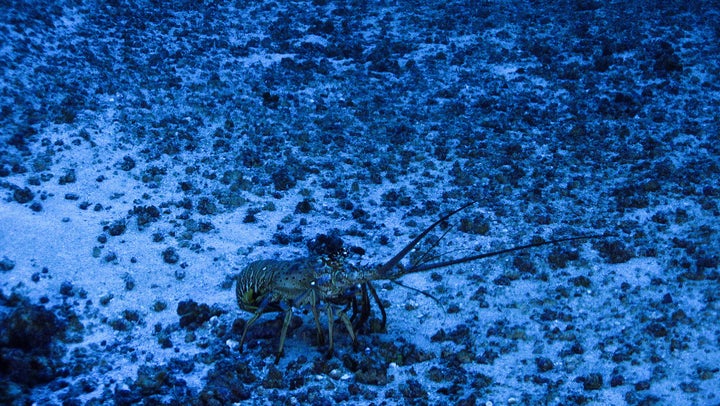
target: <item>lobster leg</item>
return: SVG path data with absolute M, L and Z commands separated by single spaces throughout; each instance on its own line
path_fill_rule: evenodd
M 386 325 L 387 318 L 386 314 L 385 309 L 380 298 L 371 282 L 368 282 L 367 285 L 368 290 L 369 290 L 381 313 L 382 318 L 381 321 L 381 328 L 384 332 Z
M 346 328 L 352 340 L 353 345 L 353 349 L 356 350 L 358 346 L 357 337 L 352 326 L 352 324 L 347 314 L 344 310 L 339 310 L 338 312 L 339 316 Z
M 245 324 L 239 345 L 239 351 L 241 354 L 243 350 L 243 346 L 245 338 L 250 326 L 263 314 L 268 304 L 268 298 L 265 298 L 260 304 L 257 309 L 253 315 Z
M 334 349 L 333 330 L 333 326 L 334 320 L 332 306 L 328 304 L 327 307 L 328 329 L 329 339 L 329 346 L 326 354 L 326 358 L 331 358 L 333 354 Z
M 319 345 L 325 344 L 324 343 L 324 337 L 321 326 L 319 318 L 319 313 L 316 306 L 312 304 L 311 309 L 315 321 L 317 332 L 317 338 Z
M 249 328 L 259 317 L 262 313 L 262 311 L 257 311 L 245 324 L 241 338 L 239 345 L 239 350 L 242 354 L 243 348 L 243 346 L 246 335 Z
M 334 347 L 333 333 L 334 315 L 332 305 L 328 305 L 327 308 L 328 325 L 329 339 L 329 347 L 326 354 L 327 359 L 333 357 Z M 354 350 L 357 350 L 358 346 L 357 337 L 352 326 L 352 324 L 348 315 L 344 310 L 340 309 L 338 312 L 338 316 L 345 326 L 352 340 Z
M 292 308 L 287 308 L 289 309 L 285 310 L 283 324 L 281 331 L 280 342 L 279 347 L 274 363 L 277 365 L 283 353 L 284 344 L 287 332 L 292 315 Z
M 361 286 L 361 302 L 360 306 L 354 306 L 353 313 L 354 318 L 359 312 L 359 317 L 353 324 L 354 328 L 358 329 L 362 329 L 362 327 L 367 321 L 369 317 L 371 312 L 367 286 L 366 287 L 367 283 L 363 283 Z M 353 300 L 353 304 L 356 304 L 356 299 L 354 295 Z

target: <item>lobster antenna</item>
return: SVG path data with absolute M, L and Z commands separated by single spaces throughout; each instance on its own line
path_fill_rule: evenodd
M 444 307 L 439 299 L 430 293 L 426 291 L 410 286 L 404 284 L 396 280 L 390 280 L 390 282 L 402 287 L 419 293 L 427 297 L 432 299 L 437 305 L 441 307 L 444 313 L 445 311 Z
M 455 214 L 476 203 L 475 201 L 472 201 L 454 210 L 442 217 L 428 227 L 409 243 L 399 252 L 392 258 L 378 269 L 378 274 L 386 277 L 390 270 L 397 266 L 402 259 L 434 228 Z
M 447 234 L 451 231 L 453 227 L 448 227 L 448 228 L 442 235 L 442 236 L 433 243 L 431 245 L 412 265 L 411 263 L 411 268 L 420 264 L 427 263 L 435 259 L 440 258 L 440 256 L 436 255 L 432 257 L 429 257 L 430 253 L 438 246 L 442 239 L 444 239 Z
M 615 236 L 615 234 L 607 233 L 603 234 L 587 235 L 563 238 L 527 244 L 491 252 L 468 256 L 451 260 L 443 261 L 435 263 L 425 264 L 404 269 L 399 276 L 411 273 L 422 272 L 434 269 L 470 262 L 477 260 L 522 250 L 530 248 L 548 245 L 553 245 L 558 243 L 579 240 L 605 238 Z

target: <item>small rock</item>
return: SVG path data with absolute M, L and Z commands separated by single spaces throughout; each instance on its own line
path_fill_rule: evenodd
M 597 244 L 597 248 L 601 256 L 606 259 L 609 263 L 614 264 L 624 263 L 632 259 L 635 255 L 631 248 L 627 247 L 624 243 L 618 240 L 612 241 L 603 241 Z
M 666 337 L 667 333 L 668 333 L 666 328 L 661 324 L 656 322 L 652 322 L 646 329 L 646 331 L 651 335 L 656 338 Z
M 701 390 L 698 384 L 694 382 L 681 382 L 680 384 L 680 388 L 683 392 L 688 393 L 697 393 Z
M 399 389 L 405 399 L 409 400 L 418 399 L 428 399 L 428 393 L 418 381 L 413 379 L 409 379 L 406 383 L 399 386 Z
M 138 375 L 135 384 L 138 388 L 141 395 L 147 396 L 161 392 L 162 387 L 170 384 L 170 376 L 166 370 L 160 366 L 152 367 L 145 365 L 141 365 L 138 369 Z
M 100 297 L 99 302 L 102 306 L 107 306 L 112 299 L 113 299 L 114 295 L 110 293 L 111 294 L 107 294 Z
M 199 304 L 191 299 L 189 299 L 178 303 L 177 312 L 178 316 L 180 316 L 180 327 L 186 328 L 191 331 L 196 329 L 215 316 L 219 316 L 224 312 L 215 306 L 211 307 L 204 303 Z
M 65 172 L 65 174 L 59 178 L 59 184 L 62 185 L 73 183 L 75 183 L 77 180 L 75 169 L 71 169 Z
M 125 284 L 125 290 L 130 291 L 134 289 L 136 284 L 133 277 L 129 274 L 125 274 L 122 278 Z
M 281 191 L 290 189 L 296 185 L 296 181 L 294 177 L 289 173 L 287 169 L 283 168 L 272 174 L 272 179 L 276 190 Z
M 279 389 L 283 387 L 283 373 L 278 369 L 274 366 L 271 366 L 268 371 L 266 376 L 262 382 L 262 386 L 266 389 Z
M 169 264 L 176 264 L 179 260 L 179 256 L 173 247 L 169 247 L 162 252 L 162 257 L 164 261 L 165 262 Z
M 198 213 L 205 215 L 214 215 L 217 211 L 217 207 L 214 202 L 207 197 L 203 197 L 199 199 L 197 206 Z
M 114 236 L 118 236 L 122 234 L 126 231 L 126 224 L 124 220 L 118 220 L 114 222 L 107 228 L 107 230 L 109 235 Z
M 71 297 L 74 296 L 74 288 L 71 282 L 67 281 L 63 282 L 62 283 L 60 289 L 60 294 L 67 297 Z
M 570 282 L 576 287 L 590 288 L 591 283 L 590 279 L 585 276 L 580 276 L 572 278 L 571 277 Z
M 651 385 L 649 380 L 644 380 L 637 382 L 634 386 L 635 390 L 639 391 L 643 390 L 647 390 L 649 389 Z
M 19 203 L 22 204 L 29 202 L 34 198 L 34 194 L 29 188 L 25 188 L 21 189 L 19 188 L 14 191 L 13 195 L 13 199 Z
M 119 165 L 120 169 L 127 172 L 135 168 L 136 164 L 133 158 L 129 156 L 124 156 L 122 162 L 119 162 Z
M 546 372 L 551 370 L 555 367 L 554 366 L 553 362 L 549 359 L 545 357 L 538 357 L 535 359 L 535 363 L 537 367 L 539 372 Z
M 161 300 L 157 300 L 153 303 L 152 308 L 152 310 L 156 312 L 160 312 L 166 309 L 167 307 L 167 303 Z
M 303 199 L 303 200 L 299 202 L 296 206 L 295 210 L 295 214 L 306 214 L 313 210 L 313 207 L 310 199 Z
M 0 271 L 8 271 L 12 270 L 15 266 L 15 262 L 11 260 L 5 256 L 4 255 L 1 261 L 0 259 Z
M 602 388 L 603 384 L 603 378 L 601 374 L 597 373 L 592 373 L 580 379 L 583 381 L 583 387 L 586 391 L 593 390 L 597 390 Z

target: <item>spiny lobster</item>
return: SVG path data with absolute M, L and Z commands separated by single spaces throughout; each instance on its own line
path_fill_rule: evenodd
M 344 261 L 347 252 L 340 246 L 333 247 L 320 255 L 315 255 L 289 260 L 259 260 L 251 263 L 236 277 L 236 295 L 239 308 L 254 314 L 245 324 L 239 345 L 241 351 L 249 328 L 263 314 L 269 312 L 284 312 L 279 347 L 275 360 L 277 365 L 283 353 L 284 344 L 293 308 L 310 308 L 315 322 L 319 344 L 324 344 L 324 338 L 318 308 L 324 302 L 327 315 L 329 344 L 326 356 L 331 357 L 333 353 L 333 327 L 336 309 L 339 318 L 345 326 L 353 343 L 353 347 L 357 350 L 357 337 L 355 329 L 367 321 L 370 313 L 370 295 L 382 313 L 382 330 L 386 322 L 386 313 L 380 298 L 372 284 L 376 280 L 395 280 L 405 275 L 469 262 L 525 249 L 575 240 L 604 237 L 608 234 L 578 236 L 531 243 L 506 249 L 438 262 L 417 264 L 406 267 L 399 262 L 433 229 L 457 213 L 475 203 L 471 202 L 441 217 L 423 231 L 387 262 L 379 266 L 355 265 Z M 351 317 L 346 313 L 353 308 L 352 319 L 359 315 L 354 327 Z

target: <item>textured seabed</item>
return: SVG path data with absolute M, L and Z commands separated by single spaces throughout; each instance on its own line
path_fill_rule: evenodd
M 719 250 L 720 152 L 720 4 L 716 1 L 330 1 L 256 2 L 70 1 L 5 1 L 0 11 L 0 404 L 337 404 L 713 404 L 720 404 Z M 233 277 L 253 259 L 294 259 L 308 254 L 306 243 L 320 233 L 338 236 L 352 252 L 347 262 L 381 264 L 441 215 L 472 200 L 478 202 L 435 230 L 411 258 L 449 259 L 554 238 L 611 232 L 612 237 L 547 246 L 405 277 L 399 281 L 415 290 L 384 281 L 374 282 L 388 313 L 387 331 L 377 331 L 377 312 L 360 338 L 357 353 L 340 323 L 335 324 L 336 356 L 325 360 L 308 309 L 296 309 L 280 365 L 273 365 L 281 323 L 275 314 L 264 315 L 250 330 L 243 354 L 236 348 L 246 319 L 235 301 Z

